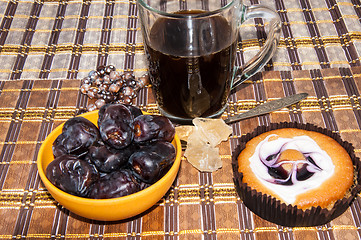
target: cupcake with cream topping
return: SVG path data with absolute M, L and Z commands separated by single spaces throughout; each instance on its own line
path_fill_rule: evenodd
M 325 129 L 319 128 L 309 124 L 283 123 L 279 124 L 273 124 L 269 127 L 259 127 L 252 133 L 242 137 L 239 148 L 233 155 L 234 180 L 237 191 L 247 207 L 261 217 L 281 225 L 290 226 L 311 226 L 324 224 L 343 213 L 347 208 L 360 189 L 359 184 L 359 160 L 354 155 L 352 145 L 342 141 L 339 136 Z

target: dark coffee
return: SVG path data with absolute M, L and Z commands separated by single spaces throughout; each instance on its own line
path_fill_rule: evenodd
M 149 70 L 154 93 L 159 106 L 165 115 L 174 116 L 181 119 L 190 119 L 196 117 L 207 117 L 215 115 L 223 109 L 227 101 L 232 81 L 235 56 L 235 52 L 237 47 L 236 42 L 232 37 L 231 28 L 226 19 L 220 16 L 214 16 L 205 18 L 197 18 L 196 20 L 176 19 L 162 18 L 158 19 L 151 29 L 150 34 L 149 42 L 145 41 L 147 55 L 150 65 Z M 178 13 L 191 15 L 203 13 L 199 11 L 184 11 Z

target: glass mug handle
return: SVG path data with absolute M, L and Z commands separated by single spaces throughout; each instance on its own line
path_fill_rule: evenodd
M 258 71 L 265 66 L 266 63 L 271 59 L 275 52 L 280 38 L 281 26 L 281 21 L 278 14 L 273 10 L 265 6 L 259 5 L 253 5 L 251 6 L 244 6 L 243 11 L 243 16 L 242 23 L 248 19 L 259 18 L 263 18 L 269 20 L 270 24 L 269 32 L 266 40 L 264 45 L 258 53 L 243 66 L 236 69 L 232 87 L 232 89 L 236 88 L 240 84 L 252 76 Z

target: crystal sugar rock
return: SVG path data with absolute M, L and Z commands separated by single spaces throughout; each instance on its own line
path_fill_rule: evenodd
M 221 158 L 219 154 L 219 149 L 212 146 L 203 140 L 201 136 L 195 130 L 188 138 L 187 148 L 185 151 L 184 155 L 191 164 L 200 171 L 211 172 L 216 170 L 222 167 L 222 162 Z
M 219 149 L 216 147 L 220 142 L 228 140 L 229 135 L 232 133 L 232 128 L 227 125 L 222 119 L 217 119 L 195 118 L 193 121 L 194 126 L 180 126 L 176 127 L 176 131 L 181 140 L 187 141 L 187 147 L 185 151 L 184 155 L 191 164 L 200 171 L 208 172 L 212 172 L 217 170 L 222 167 L 222 160 L 219 154 Z
M 183 125 L 175 127 L 176 131 L 176 133 L 178 136 L 180 140 L 187 141 L 189 136 L 195 127 L 190 125 Z
M 200 118 L 196 118 L 192 120 L 199 134 L 201 134 L 205 141 L 206 141 L 212 146 L 217 146 L 220 142 L 225 141 L 227 140 L 229 136 L 232 132 L 232 127 L 228 126 L 222 119 L 214 119 Z

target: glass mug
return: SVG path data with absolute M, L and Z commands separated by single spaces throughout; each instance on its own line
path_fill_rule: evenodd
M 225 109 L 230 91 L 262 68 L 272 57 L 277 47 L 280 36 L 280 20 L 278 14 L 273 10 L 261 5 L 248 6 L 244 5 L 242 0 L 215 0 L 137 0 L 145 50 L 149 64 L 149 73 L 152 87 L 160 112 L 172 120 L 179 123 L 189 123 L 194 117 L 203 117 L 216 118 L 221 116 Z M 269 33 L 265 43 L 258 54 L 243 66 L 237 68 L 235 62 L 237 47 L 237 42 L 240 26 L 244 21 L 254 18 L 264 18 L 269 21 Z

